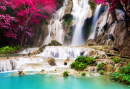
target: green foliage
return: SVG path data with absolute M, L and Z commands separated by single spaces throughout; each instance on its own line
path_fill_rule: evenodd
M 81 71 L 87 67 L 87 64 L 85 63 L 80 62 L 76 62 L 75 67 L 75 69 Z
M 126 67 L 130 67 L 130 63 L 128 63 Z
M 83 71 L 81 75 L 84 76 L 87 74 L 84 72 Z
M 101 70 L 98 72 L 102 75 L 104 75 L 106 73 L 102 70 Z
M 68 71 L 64 71 L 63 76 L 65 77 L 69 76 Z
M 70 25 L 70 24 L 73 19 L 74 18 L 70 18 L 67 20 L 64 21 L 68 24 L 66 25 Z
M 62 44 L 55 40 L 52 40 L 51 43 L 50 43 L 46 46 L 61 46 Z
M 126 60 L 126 58 L 113 57 L 110 58 L 115 62 L 113 63 L 125 62 Z
M 71 68 L 75 69 L 80 71 L 85 69 L 87 66 L 87 65 L 92 64 L 95 62 L 95 59 L 91 57 L 81 56 L 80 56 L 76 58 L 75 63 L 74 61 L 71 65 Z
M 94 64 L 96 60 L 95 59 L 94 57 L 88 57 L 87 56 L 86 61 L 88 65 L 93 64 Z
M 96 8 L 96 2 L 92 1 L 94 0 L 89 0 L 89 2 L 88 2 L 92 11 L 94 12 Z
M 17 50 L 21 49 L 21 48 L 18 44 L 17 46 L 11 47 L 12 46 L 7 46 L 0 48 L 0 54 L 11 54 L 17 52 Z
M 112 78 L 110 79 L 112 79 L 116 81 L 123 82 L 127 84 L 130 84 L 130 68 L 129 63 L 126 68 L 122 67 L 118 68 L 118 71 L 117 72 L 113 72 L 108 75 Z
M 79 62 L 86 63 L 87 57 L 85 56 L 80 56 L 78 57 L 77 57 L 75 61 Z
M 98 64 L 97 67 L 98 70 L 104 70 L 106 65 L 106 63 L 102 62 Z

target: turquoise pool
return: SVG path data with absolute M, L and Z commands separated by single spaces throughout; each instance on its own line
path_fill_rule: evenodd
M 127 85 L 112 81 L 107 77 L 109 76 L 103 76 L 89 77 L 85 77 L 77 78 L 74 76 L 70 76 L 65 78 L 61 76 L 57 77 L 57 75 L 37 75 L 39 74 L 31 75 L 20 76 L 14 75 L 17 73 L 0 73 L 0 89 L 130 89 L 130 87 Z

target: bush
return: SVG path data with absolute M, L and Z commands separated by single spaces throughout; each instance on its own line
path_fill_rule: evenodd
M 126 65 L 128 66 L 126 68 L 122 67 L 118 68 L 118 71 L 117 72 L 113 72 L 108 75 L 112 78 L 110 79 L 112 79 L 116 81 L 123 82 L 127 84 L 130 84 L 130 66 Z
M 94 64 L 96 60 L 94 60 L 96 59 L 92 57 L 88 57 L 87 56 L 86 61 L 88 65 L 90 64 Z
M 75 63 L 77 61 L 78 62 L 87 63 L 86 59 L 87 61 L 87 57 L 85 56 L 80 56 L 76 58 Z
M 87 64 L 86 63 L 76 62 L 75 67 L 75 69 L 80 71 L 84 70 L 87 66 Z
M 113 57 L 110 58 L 115 62 L 113 63 L 125 62 L 126 60 L 126 58 Z
M 71 68 L 75 69 L 80 71 L 85 69 L 87 66 L 87 65 L 92 64 L 95 62 L 95 59 L 91 57 L 81 56 L 80 56 L 76 58 L 75 63 L 74 61 L 71 65 Z
M 12 46 L 7 46 L 0 48 L 0 54 L 11 54 L 17 52 L 17 50 L 21 49 L 21 48 L 18 44 L 17 46 L 11 47 Z
M 69 76 L 68 71 L 64 71 L 63 76 L 65 77 Z
M 83 71 L 81 75 L 84 76 L 87 74 L 84 72 Z
M 102 75 L 104 75 L 106 73 L 102 70 L 101 70 L 98 72 Z
M 71 68 L 75 68 L 76 62 L 74 62 L 71 64 Z
M 106 63 L 102 62 L 98 64 L 97 67 L 98 70 L 104 70 L 106 67 Z

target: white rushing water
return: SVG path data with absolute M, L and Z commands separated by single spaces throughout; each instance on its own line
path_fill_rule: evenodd
M 0 59 L 0 72 L 10 71 L 14 70 L 15 71 L 21 70 L 26 71 L 40 71 L 44 69 L 46 71 L 53 71 L 57 68 L 69 68 L 70 64 L 79 56 L 81 55 L 88 56 L 95 55 L 99 55 L 99 57 L 103 57 L 101 56 L 105 55 L 105 52 L 104 52 L 90 48 L 82 47 L 76 47 L 72 46 L 74 47 L 62 46 L 47 46 L 42 53 L 38 54 L 34 56 L 29 57 L 27 56 L 13 57 L 9 59 Z M 56 60 L 56 66 L 50 66 L 46 60 L 47 59 L 52 58 L 53 56 Z M 67 65 L 64 65 L 64 61 L 68 58 L 72 60 L 70 61 L 68 61 Z
M 27 48 L 23 50 L 18 54 L 25 54 L 32 53 L 40 48 Z
M 95 37 L 95 35 L 97 23 L 98 18 L 101 7 L 101 4 L 97 6 L 95 11 L 93 19 L 92 24 L 91 32 L 90 32 L 88 40 L 90 39 L 94 39 Z
M 98 36 L 103 28 L 106 24 L 107 23 L 107 19 L 108 9 L 105 13 L 103 20 L 100 24 L 99 27 L 97 36 Z
M 64 38 L 64 34 L 65 36 L 62 24 L 63 20 L 62 18 L 64 14 L 65 8 L 66 10 L 66 5 L 68 5 L 68 0 L 64 0 L 63 7 L 60 8 L 57 12 L 53 14 L 53 18 L 51 20 L 49 26 L 48 24 L 48 29 L 49 33 L 44 42 L 44 44 L 48 44 L 49 43 L 53 40 L 56 40 L 62 44 L 63 44 Z
M 69 58 L 74 60 L 75 59 L 79 56 L 81 55 L 90 56 L 91 52 L 94 51 L 95 51 L 95 54 L 95 55 L 99 54 L 102 55 L 106 53 L 100 51 L 96 51 L 94 49 L 90 48 L 82 47 L 77 47 L 71 46 L 73 47 L 65 46 L 54 46 L 56 47 L 52 46 L 47 46 L 42 53 L 38 54 L 37 56 L 49 57 L 53 57 L 57 59 L 65 59 Z
M 113 35 L 117 22 L 116 20 L 115 23 L 113 23 L 110 33 L 111 34 Z
M 71 43 L 72 46 L 83 45 L 85 43 L 83 38 L 82 29 L 82 28 L 84 24 L 85 19 L 92 16 L 92 12 L 88 3 L 88 0 L 73 0 L 73 8 L 72 15 L 73 13 L 73 18 L 75 22 L 74 24 L 75 24 L 74 34 L 72 40 L 72 45 Z

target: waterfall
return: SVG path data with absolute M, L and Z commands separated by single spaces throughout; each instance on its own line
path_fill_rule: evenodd
M 107 19 L 108 9 L 105 13 L 103 20 L 100 24 L 99 27 L 97 36 L 98 36 L 103 28 L 107 21 Z
M 115 28 L 115 27 L 117 23 L 117 21 L 115 21 L 115 23 L 113 23 L 110 33 L 112 35 L 113 35 Z
M 69 58 L 73 60 L 75 60 L 78 56 L 82 55 L 86 56 L 90 56 L 92 51 L 94 54 L 95 55 L 100 54 L 98 55 L 103 55 L 106 53 L 99 51 L 97 51 L 91 48 L 81 47 L 67 46 L 54 46 L 56 47 L 52 46 L 47 46 L 42 53 L 38 54 L 37 55 L 37 56 L 48 57 L 53 57 L 57 59 L 65 59 Z
M 72 15 L 73 13 L 73 18 L 75 22 L 74 25 L 75 23 L 74 31 L 74 35 L 73 36 L 71 45 L 74 46 L 79 45 L 83 45 L 85 43 L 83 37 L 82 33 L 82 29 L 84 22 L 87 17 L 91 17 L 92 13 L 92 12 L 88 3 L 88 0 L 73 0 L 73 8 Z
M 95 35 L 96 28 L 97 26 L 97 22 L 99 14 L 99 12 L 101 8 L 101 4 L 97 6 L 94 14 L 94 18 L 93 18 L 91 31 L 89 36 L 88 41 L 90 39 L 94 39 Z
M 24 54 L 33 53 L 33 52 L 38 50 L 40 48 L 27 48 L 23 50 L 18 54 Z
M 68 5 L 68 0 L 64 0 L 63 7 L 62 7 L 57 11 L 55 11 L 57 12 L 53 14 L 53 18 L 51 20 L 49 26 L 48 24 L 48 29 L 49 33 L 44 42 L 44 44 L 47 44 L 51 42 L 51 40 L 56 40 L 62 44 L 63 44 L 64 38 L 64 31 L 62 26 L 62 22 L 63 22 L 62 18 L 64 14 L 65 8 L 66 10 L 66 5 Z

